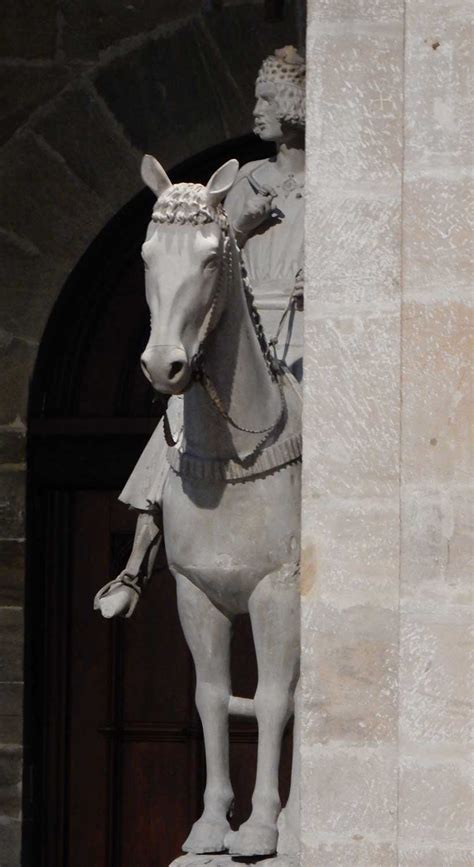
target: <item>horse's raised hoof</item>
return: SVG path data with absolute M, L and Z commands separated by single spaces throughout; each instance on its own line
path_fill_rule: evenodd
M 208 820 L 201 818 L 194 824 L 188 837 L 182 846 L 182 850 L 187 853 L 200 854 L 219 854 L 226 851 L 225 839 L 230 830 L 230 826 L 226 819 L 220 820 Z
M 278 832 L 275 825 L 268 825 L 255 822 L 250 819 L 241 826 L 237 832 L 230 832 L 224 840 L 230 854 L 245 857 L 272 855 L 277 851 Z

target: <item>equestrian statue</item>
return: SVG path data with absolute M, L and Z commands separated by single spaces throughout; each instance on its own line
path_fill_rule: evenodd
M 213 174 L 207 185 L 181 183 L 173 185 L 159 162 L 150 155 L 142 160 L 142 178 L 157 197 L 142 251 L 145 273 L 146 296 L 151 315 L 151 336 L 140 360 L 145 375 L 155 390 L 170 396 L 168 406 L 119 499 L 139 512 L 133 550 L 124 571 L 98 591 L 93 605 L 106 617 L 130 617 L 150 576 L 160 540 L 164 533 L 169 567 L 176 580 L 179 616 L 196 668 L 196 702 L 203 726 L 207 770 L 203 812 L 182 847 L 188 858 L 173 863 L 199 864 L 199 856 L 227 853 L 229 857 L 278 856 L 274 863 L 298 864 L 298 748 L 294 750 L 290 797 L 282 811 L 278 789 L 278 771 L 283 730 L 294 712 L 299 672 L 299 581 L 301 473 L 301 398 L 303 327 L 304 105 L 305 65 L 297 50 L 288 46 L 267 58 L 258 73 L 254 114 L 256 135 L 276 143 L 276 156 L 240 167 L 230 159 Z M 227 821 L 234 800 L 229 771 L 228 714 L 256 717 L 259 735 L 256 778 L 250 818 L 234 832 Z M 230 649 L 233 619 L 241 613 L 249 613 L 258 664 L 258 686 L 253 700 L 233 696 L 230 675 Z

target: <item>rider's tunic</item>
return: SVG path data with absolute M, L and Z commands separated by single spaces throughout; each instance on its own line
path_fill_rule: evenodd
M 303 269 L 303 236 L 304 202 L 301 188 L 289 179 L 285 187 L 285 183 L 275 188 L 276 196 L 273 201 L 272 217 L 248 237 L 242 252 L 244 262 L 267 339 L 276 336 L 283 314 L 287 311 L 282 323 L 277 348 L 278 359 L 284 361 L 298 380 L 302 379 L 303 331 L 303 315 L 290 301 L 297 275 Z M 161 508 L 163 488 L 169 469 L 162 420 L 152 435 L 118 499 L 136 510 L 152 512 Z M 224 204 L 232 223 L 245 207 L 246 199 L 255 196 L 255 184 L 264 183 L 259 176 L 258 168 L 267 160 L 243 166 Z M 177 436 L 182 425 L 182 397 L 174 397 L 169 400 L 167 413 L 172 430 Z
M 243 258 L 267 339 L 273 338 L 277 333 L 282 316 L 288 310 L 281 327 L 277 348 L 278 358 L 286 363 L 298 380 L 302 380 L 303 346 L 303 313 L 293 305 L 288 307 L 291 296 L 295 288 L 298 272 L 302 273 L 304 245 L 304 206 L 303 189 L 290 175 L 277 184 L 271 184 L 276 194 L 273 200 L 272 216 L 253 232 L 247 239 L 242 251 Z M 246 208 L 246 202 L 255 197 L 256 188 L 271 186 L 263 176 L 262 169 L 272 161 L 264 160 L 248 164 L 240 170 L 235 183 L 226 200 L 225 206 L 232 223 Z

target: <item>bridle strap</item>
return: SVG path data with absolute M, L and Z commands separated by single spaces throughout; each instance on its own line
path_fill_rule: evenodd
M 272 352 L 266 340 L 259 314 L 256 308 L 253 295 L 242 260 L 240 259 L 242 282 L 253 326 L 271 379 L 278 387 L 280 402 L 280 409 L 277 417 L 271 425 L 260 429 L 252 429 L 239 424 L 230 416 L 223 403 L 214 384 L 204 369 L 204 346 L 207 338 L 213 329 L 216 310 L 223 287 L 227 289 L 233 270 L 233 263 L 231 243 L 231 228 L 227 220 L 223 228 L 224 240 L 224 252 L 219 275 L 206 322 L 202 325 L 203 333 L 196 352 L 191 361 L 191 375 L 194 382 L 201 384 L 216 410 L 236 430 L 254 435 L 265 435 L 255 446 L 253 453 L 263 445 L 272 431 L 279 425 L 286 412 L 286 402 L 282 382 L 283 371 L 277 359 L 272 356 Z M 178 445 L 172 433 L 166 410 L 163 421 L 165 440 L 168 446 L 173 448 Z

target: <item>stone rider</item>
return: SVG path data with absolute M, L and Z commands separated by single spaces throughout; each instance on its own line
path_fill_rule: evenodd
M 254 114 L 254 131 L 262 140 L 276 142 L 276 156 L 249 163 L 242 167 L 226 200 L 225 207 L 240 247 L 250 283 L 266 334 L 273 344 L 277 357 L 300 382 L 303 370 L 303 293 L 305 66 L 303 59 L 294 47 L 288 46 L 278 50 L 264 61 L 257 78 Z M 94 606 L 106 617 L 120 616 L 131 617 L 143 587 L 149 580 L 161 539 L 161 493 L 169 468 L 166 458 L 166 446 L 161 421 L 140 458 L 119 499 L 139 512 L 132 552 L 125 568 L 118 577 L 101 588 L 95 597 Z M 181 399 L 172 398 L 168 406 L 168 417 L 178 431 L 180 426 Z

